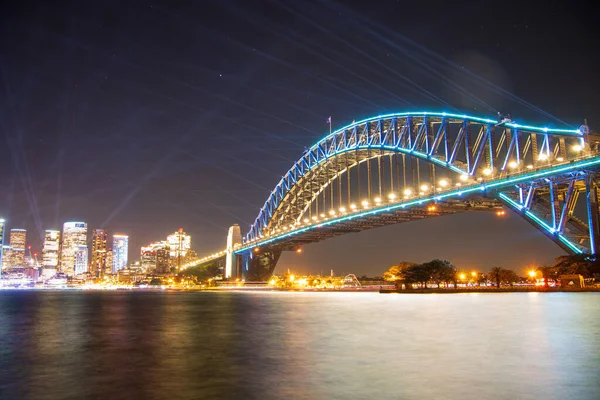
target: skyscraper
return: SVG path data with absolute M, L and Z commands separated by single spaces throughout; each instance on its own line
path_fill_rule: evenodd
M 148 244 L 150 245 L 141 247 L 141 265 L 143 270 L 147 273 L 154 273 L 165 274 L 169 272 L 169 244 L 165 241 Z
M 106 265 L 104 270 L 104 274 L 112 274 L 113 254 L 112 250 L 110 248 L 106 253 Z
M 85 274 L 88 269 L 88 245 L 78 245 L 75 250 L 75 275 Z
M 191 237 L 184 232 L 181 227 L 178 231 L 166 237 L 170 248 L 171 265 L 175 267 L 178 273 L 181 266 L 185 262 L 185 258 L 188 252 L 191 247 Z
M 87 246 L 87 224 L 83 222 L 66 222 L 63 226 L 63 231 L 61 255 L 60 265 L 61 265 L 60 271 L 69 276 L 73 276 L 75 273 L 75 254 L 79 247 L 80 246 Z
M 59 263 L 60 237 L 60 231 L 54 230 L 46 230 L 45 235 L 42 253 L 42 275 L 47 278 L 51 278 L 56 274 Z
M 103 275 L 105 271 L 107 259 L 107 234 L 106 230 L 102 229 L 95 229 L 93 232 L 91 255 L 90 272 L 93 276 L 97 277 Z
M 26 229 L 11 229 L 10 234 L 10 245 L 11 249 L 10 266 L 12 268 L 25 268 L 25 257 L 26 235 Z
M 117 273 L 119 270 L 127 267 L 128 259 L 128 235 L 113 234 L 112 259 L 112 274 Z
M 4 241 L 5 221 L 4 219 L 0 219 L 0 278 L 2 274 L 3 263 L 3 259 Z

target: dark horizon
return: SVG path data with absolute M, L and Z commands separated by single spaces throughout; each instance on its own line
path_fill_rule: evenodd
M 3 6 L 0 18 L 0 129 L 4 138 L 0 151 L 0 218 L 6 219 L 7 228 L 26 228 L 29 242 L 39 254 L 44 229 L 60 229 L 66 220 L 86 221 L 89 233 L 97 227 L 130 235 L 129 260 L 138 259 L 140 247 L 182 228 L 192 236 L 192 248 L 202 256 L 223 249 L 228 227 L 238 222 L 244 234 L 274 186 L 306 148 L 330 132 L 325 120 L 331 115 L 334 129 L 372 115 L 421 109 L 452 111 L 493 118 L 497 112 L 509 112 L 517 122 L 556 127 L 578 127 L 586 117 L 593 131 L 600 130 L 597 63 L 598 38 L 592 33 L 598 6 L 557 1 L 541 6 L 518 3 L 489 11 L 486 4 L 466 2 L 409 4 L 383 0 L 375 5 L 349 1 L 220 1 L 171 3 L 134 1 L 93 3 L 24 1 Z M 446 258 L 461 267 L 486 269 L 500 265 L 520 271 L 527 265 L 549 264 L 564 251 L 510 211 L 505 218 L 479 214 L 457 215 L 381 228 L 306 246 L 302 255 L 284 254 L 275 272 L 288 268 L 306 272 L 335 271 L 379 275 L 393 262 Z

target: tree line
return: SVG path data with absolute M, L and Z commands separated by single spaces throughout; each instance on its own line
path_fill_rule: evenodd
M 503 284 L 511 285 L 517 282 L 526 281 L 528 278 L 522 278 L 512 270 L 500 267 L 493 267 L 488 274 L 475 273 L 470 274 L 460 273 L 452 263 L 446 260 L 435 259 L 421 264 L 404 261 L 392 266 L 382 275 L 386 281 L 409 284 L 416 284 L 423 288 L 427 287 L 427 283 L 434 283 L 438 288 L 442 284 L 447 287 L 452 284 L 455 288 L 459 282 L 479 284 L 490 282 L 499 287 Z M 600 260 L 594 256 L 583 254 L 556 257 L 554 266 L 541 266 L 536 269 L 548 286 L 548 279 L 556 279 L 565 274 L 577 274 L 587 278 L 600 275 Z

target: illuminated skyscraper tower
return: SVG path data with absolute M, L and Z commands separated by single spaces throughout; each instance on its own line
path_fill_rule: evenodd
M 93 276 L 97 277 L 103 275 L 106 267 L 107 255 L 107 234 L 106 230 L 102 229 L 95 229 L 93 232 L 91 255 L 90 272 Z
M 10 243 L 11 251 L 10 268 L 25 268 L 25 257 L 26 235 L 26 229 L 11 229 L 10 234 Z
M 0 278 L 2 274 L 3 261 L 3 257 L 4 239 L 5 224 L 5 220 L 0 218 Z
M 75 250 L 75 266 L 74 271 L 75 275 L 85 274 L 88 270 L 88 245 L 79 245 Z
M 72 277 L 75 273 L 75 256 L 77 251 L 80 250 L 80 246 L 87 246 L 87 224 L 83 222 L 66 222 L 63 226 L 63 232 L 60 265 L 60 272 Z
M 170 250 L 171 264 L 176 270 L 178 273 L 181 266 L 185 261 L 186 256 L 191 247 L 191 237 L 184 232 L 181 227 L 178 231 L 168 236 L 167 237 L 167 242 L 169 245 Z
M 47 278 L 51 278 L 56 274 L 59 263 L 60 237 L 60 231 L 54 230 L 46 230 L 42 253 L 42 275 Z
M 116 273 L 120 270 L 127 267 L 128 259 L 128 235 L 113 234 L 112 259 L 112 274 Z

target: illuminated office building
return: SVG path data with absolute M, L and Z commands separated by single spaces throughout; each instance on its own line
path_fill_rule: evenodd
M 60 236 L 60 231 L 54 230 L 46 230 L 45 233 L 44 242 L 42 252 L 42 273 L 43 277 L 50 278 L 56 275 L 59 264 Z
M 160 242 L 155 242 L 141 248 L 141 266 L 144 271 L 148 273 L 152 273 L 165 274 L 169 272 L 170 249 L 168 244 L 165 240 Z
M 25 268 L 25 257 L 26 235 L 26 229 L 11 229 L 10 234 L 10 245 L 11 249 L 9 263 L 9 268 Z
M 116 234 L 113 235 L 112 258 L 112 274 L 116 273 L 120 270 L 127 267 L 128 263 L 128 235 L 122 235 Z
M 105 271 L 107 263 L 107 234 L 106 230 L 102 229 L 95 229 L 93 232 L 91 254 L 90 272 L 92 276 L 97 277 L 103 275 Z
M 4 242 L 5 221 L 4 219 L 0 219 L 0 278 L 2 274 L 3 264 Z
M 171 265 L 176 268 L 177 271 L 179 271 L 181 265 L 185 263 L 186 256 L 191 247 L 191 237 L 188 235 L 180 228 L 178 231 L 168 236 L 167 237 L 167 242 L 169 245 L 170 251 Z
M 68 276 L 73 276 L 75 273 L 75 261 L 76 252 L 79 250 L 80 246 L 87 246 L 87 224 L 83 222 L 66 222 L 63 226 L 62 245 L 60 261 L 60 272 L 61 272 Z
M 105 275 L 112 274 L 113 254 L 112 250 L 108 249 L 106 253 L 106 265 L 104 271 L 104 273 Z
M 88 270 L 88 245 L 78 245 L 75 250 L 75 267 L 74 274 L 77 275 L 85 274 Z

